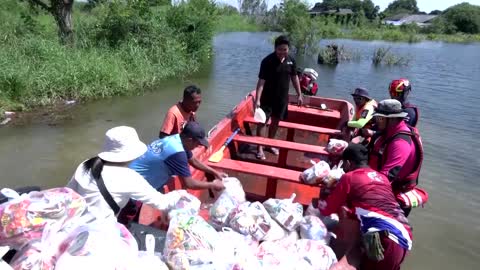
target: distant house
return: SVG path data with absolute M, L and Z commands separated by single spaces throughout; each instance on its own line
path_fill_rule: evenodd
M 347 15 L 352 15 L 355 13 L 350 9 L 341 9 L 343 8 L 336 9 L 326 10 L 322 8 L 317 5 L 315 5 L 309 12 L 309 13 L 312 17 L 317 16 L 336 15 L 344 16 Z
M 405 24 L 415 23 L 420 26 L 422 27 L 430 25 L 433 19 L 437 17 L 439 15 L 431 15 L 415 14 L 411 15 L 407 14 L 400 14 L 385 19 L 383 23 L 397 26 Z

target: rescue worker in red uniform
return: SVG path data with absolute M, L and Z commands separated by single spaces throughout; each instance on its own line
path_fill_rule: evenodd
M 318 77 L 318 73 L 313 69 L 309 68 L 305 68 L 301 74 L 300 84 L 301 90 L 304 95 L 312 96 L 316 96 L 316 95 L 318 91 L 318 85 L 316 81 Z
M 370 149 L 369 162 L 370 167 L 387 176 L 392 184 L 392 188 L 407 217 L 412 207 L 401 203 L 402 194 L 414 190 L 418 182 L 418 178 L 423 159 L 423 148 L 420 136 L 417 129 L 412 127 L 408 126 L 404 119 L 407 115 L 403 110 L 400 101 L 393 99 L 388 99 L 380 102 L 374 116 L 378 133 L 373 137 L 369 147 Z M 414 207 L 425 202 L 426 198 L 418 198 L 420 202 L 414 203 Z
M 392 191 L 390 183 L 386 176 L 368 167 L 368 149 L 362 144 L 350 144 L 343 153 L 344 167 L 346 173 L 341 178 L 336 186 L 325 200 L 320 200 L 318 204 L 321 214 L 327 216 L 337 212 L 342 217 L 343 205 L 347 208 L 350 215 L 359 220 L 361 239 L 364 248 L 361 254 L 360 265 L 360 270 L 399 270 L 401 265 L 412 246 L 412 231 L 407 219 L 396 200 Z M 355 253 L 355 257 L 352 261 L 358 261 L 359 242 L 347 253 L 347 257 Z M 351 239 L 358 239 L 358 235 L 350 235 L 360 233 L 350 229 L 344 237 Z
M 419 112 L 417 107 L 409 102 L 407 98 L 408 98 L 409 94 L 411 91 L 411 84 L 408 80 L 404 78 L 400 78 L 392 81 L 389 86 L 390 97 L 397 100 L 401 102 L 403 111 L 407 113 L 405 120 L 411 127 L 416 127 L 419 117 Z
M 402 106 L 403 112 L 408 113 L 404 120 L 408 125 L 412 127 L 416 127 L 418 123 L 419 117 L 419 111 L 417 107 L 408 101 L 408 97 L 412 89 L 411 84 L 408 79 L 402 78 L 391 81 L 389 85 L 389 92 L 391 99 L 395 99 L 401 102 Z M 360 132 L 363 137 L 372 137 L 375 133 L 375 131 L 371 129 L 362 129 Z

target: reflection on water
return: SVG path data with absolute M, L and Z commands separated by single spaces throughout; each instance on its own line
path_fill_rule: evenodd
M 415 210 L 411 219 L 414 229 L 414 247 L 403 269 L 477 269 L 480 258 L 480 185 L 476 184 L 480 171 L 479 144 L 476 137 L 480 126 L 477 91 L 480 87 L 480 44 L 464 45 L 426 42 L 415 44 L 337 40 L 335 42 L 350 49 L 358 50 L 362 55 L 362 60 L 332 67 L 315 65 L 315 57 L 297 60 L 303 66 L 315 67 L 319 74 L 319 95 L 340 98 L 350 98 L 349 93 L 357 86 L 366 86 L 377 100 L 387 97 L 387 86 L 390 80 L 400 77 L 409 78 L 413 85 L 412 101 L 421 108 L 421 116 L 419 126 L 424 141 L 426 156 L 420 184 L 430 192 L 430 202 L 426 208 Z M 2 185 L 14 186 L 33 185 L 51 186 L 64 184 L 81 161 L 97 153 L 102 143 L 104 133 L 108 128 L 118 125 L 129 125 L 135 127 L 144 141 L 148 142 L 156 137 L 165 113 L 171 105 L 180 99 L 184 87 L 192 82 L 199 85 L 203 91 L 203 103 L 198 113 L 200 121 L 210 128 L 226 114 L 255 86 L 259 64 L 262 58 L 271 51 L 270 33 L 228 33 L 215 37 L 215 56 L 212 62 L 191 78 L 159 84 L 157 91 L 134 97 L 119 97 L 78 106 L 71 112 L 75 119 L 58 126 L 39 124 L 20 127 L 6 127 L 0 129 L 0 170 L 2 174 Z M 410 65 L 406 67 L 373 67 L 370 59 L 374 49 L 381 46 L 391 46 L 394 53 L 413 56 Z

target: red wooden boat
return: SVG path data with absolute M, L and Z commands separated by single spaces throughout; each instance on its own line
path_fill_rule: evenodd
M 193 155 L 198 159 L 217 169 L 237 177 L 241 180 L 248 198 L 254 200 L 262 201 L 268 198 L 288 198 L 294 191 L 297 195 L 296 200 L 303 204 L 308 205 L 312 198 L 318 197 L 319 187 L 307 185 L 299 181 L 299 175 L 302 171 L 311 166 L 310 159 L 328 156 L 325 147 L 330 137 L 340 133 L 339 128 L 353 117 L 353 106 L 347 101 L 327 98 L 304 96 L 304 106 L 293 105 L 297 102 L 295 94 L 290 96 L 287 119 L 279 123 L 279 131 L 275 139 L 254 136 L 256 123 L 253 117 L 253 109 L 255 90 L 246 96 L 231 112 L 208 132 L 210 146 L 207 150 L 201 146 L 193 151 Z M 234 137 L 232 142 L 225 150 L 223 159 L 217 163 L 208 163 L 208 158 L 220 148 L 238 126 L 242 130 Z M 255 158 L 255 145 L 260 145 L 279 148 L 280 152 L 279 156 L 275 156 L 265 151 L 267 159 L 262 161 Z M 153 209 L 142 209 L 141 222 L 147 224 L 154 219 L 156 214 L 152 213 Z M 188 191 L 197 196 L 203 202 L 212 201 L 208 191 L 190 190 Z M 206 179 L 205 173 L 192 168 L 192 177 L 196 179 Z M 182 188 L 180 181 L 176 179 L 166 188 L 169 190 Z M 322 104 L 326 105 L 326 109 L 321 108 Z
M 207 150 L 201 146 L 193 151 L 193 155 L 198 159 L 217 169 L 225 172 L 240 179 L 247 195 L 247 199 L 253 201 L 263 201 L 269 198 L 288 198 L 293 193 L 297 193 L 296 200 L 306 206 L 310 203 L 311 199 L 319 196 L 319 187 L 304 184 L 299 180 L 299 176 L 302 171 L 311 166 L 310 159 L 327 157 L 326 146 L 330 137 L 341 134 L 340 127 L 353 118 L 354 111 L 352 104 L 344 100 L 309 96 L 304 96 L 304 106 L 295 105 L 297 101 L 296 95 L 289 96 L 288 115 L 287 119 L 279 123 L 279 130 L 275 139 L 254 136 L 256 123 L 253 116 L 253 110 L 255 90 L 246 96 L 231 112 L 208 132 L 210 146 Z M 155 225 L 161 219 L 158 211 L 144 204 L 140 216 L 140 223 L 147 225 Z M 219 149 L 238 126 L 242 130 L 235 136 L 224 152 L 224 157 L 219 163 L 212 163 L 208 162 L 209 157 Z M 275 147 L 279 149 L 279 155 L 275 156 L 265 151 L 267 159 L 262 161 L 255 158 L 256 145 Z M 213 193 L 206 191 L 188 190 L 203 202 L 207 203 L 213 201 Z M 212 180 L 202 172 L 191 168 L 194 179 Z M 176 179 L 165 189 L 169 190 L 182 188 L 180 180 Z M 206 217 L 208 211 L 203 211 L 201 215 Z

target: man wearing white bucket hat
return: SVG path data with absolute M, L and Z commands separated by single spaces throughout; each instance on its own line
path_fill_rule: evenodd
M 148 146 L 141 142 L 135 129 L 125 126 L 119 126 L 106 131 L 105 140 L 102 151 L 98 155 L 83 162 L 79 165 L 67 186 L 83 196 L 86 200 L 88 207 L 85 215 L 89 215 L 92 221 L 96 219 L 102 220 L 107 219 L 116 220 L 115 216 L 121 208 L 125 206 L 130 199 L 134 199 L 142 202 L 160 210 L 166 210 L 171 208 L 180 198 L 180 194 L 176 193 L 163 194 L 157 191 L 139 174 L 128 167 L 129 163 L 146 152 Z M 108 202 L 106 197 L 102 193 L 102 187 L 106 188 L 114 202 Z M 117 206 L 113 210 L 112 204 Z

